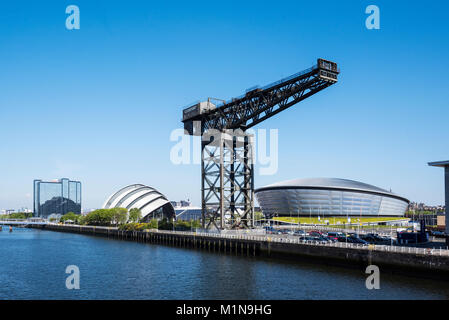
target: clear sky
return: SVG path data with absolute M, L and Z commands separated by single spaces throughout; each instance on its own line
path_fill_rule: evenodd
M 443 169 L 427 167 L 427 161 L 449 160 L 449 30 L 447 1 L 170 1 L 0 1 L 0 208 L 32 207 L 32 183 L 35 178 L 47 180 L 64 177 L 83 181 L 83 208 L 99 208 L 107 196 L 126 184 L 141 183 L 156 187 L 171 200 L 191 199 L 196 206 L 200 204 L 200 165 L 175 165 L 170 162 L 170 131 L 183 126 L 180 121 L 183 105 L 211 96 L 227 99 L 242 94 L 246 88 L 269 83 L 309 67 L 320 57 L 338 62 L 341 69 L 340 82 L 261 124 L 258 128 L 279 129 L 279 170 L 274 176 L 255 175 L 256 187 L 288 179 L 311 177 L 335 177 L 357 180 L 387 189 L 415 201 L 436 204 L 443 204 Z M 79 6 L 81 19 L 80 30 L 67 30 L 65 8 L 72 4 Z M 380 30 L 367 30 L 365 9 L 370 3 L 380 7 Z

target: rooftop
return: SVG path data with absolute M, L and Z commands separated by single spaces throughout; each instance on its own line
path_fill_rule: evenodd
M 429 166 L 444 167 L 449 166 L 449 160 L 445 161 L 429 162 L 428 164 Z
M 305 179 L 297 179 L 285 181 L 280 182 L 265 186 L 257 189 L 256 192 L 264 190 L 276 189 L 278 188 L 282 189 L 295 188 L 314 188 L 337 189 L 344 189 L 349 190 L 370 192 L 379 194 L 383 194 L 395 197 L 403 198 L 391 192 L 372 185 L 352 180 L 347 179 L 333 178 L 307 178 Z M 404 200 L 409 201 L 404 198 Z

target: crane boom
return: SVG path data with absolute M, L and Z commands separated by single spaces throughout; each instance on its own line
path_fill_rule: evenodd
M 276 82 L 261 88 L 256 87 L 249 90 L 242 96 L 216 106 L 209 101 L 196 104 L 184 110 L 183 115 L 183 119 L 184 127 L 190 135 L 201 135 L 209 129 L 216 129 L 222 131 L 228 129 L 241 129 L 244 131 L 288 108 L 337 82 L 339 71 L 336 63 L 322 59 L 318 59 L 317 64 L 308 69 Z

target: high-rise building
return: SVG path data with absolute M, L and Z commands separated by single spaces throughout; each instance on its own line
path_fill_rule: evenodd
M 69 212 L 73 212 L 77 214 L 81 214 L 81 182 L 77 181 L 72 181 L 66 178 L 50 181 L 34 180 L 34 216 L 37 217 L 47 218 L 51 215 L 63 215 Z

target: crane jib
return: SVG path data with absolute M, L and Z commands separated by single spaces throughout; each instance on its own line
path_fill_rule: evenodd
M 198 103 L 183 110 L 183 116 L 182 120 L 185 130 L 191 135 L 202 135 L 206 129 L 215 129 L 222 130 L 232 128 L 248 128 L 286 109 L 286 104 L 289 107 L 297 103 L 331 85 L 338 81 L 339 68 L 335 62 L 323 59 L 317 59 L 317 64 L 310 68 L 286 78 L 280 80 L 263 87 L 253 87 L 247 90 L 245 94 L 241 96 L 225 102 L 220 105 L 216 105 L 208 101 Z

